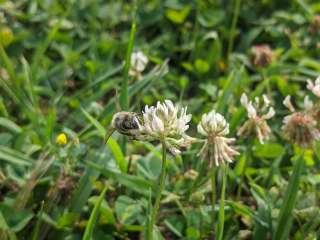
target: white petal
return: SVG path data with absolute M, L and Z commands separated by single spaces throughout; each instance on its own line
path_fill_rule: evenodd
M 247 107 L 248 117 L 251 118 L 255 118 L 257 115 L 256 109 L 254 108 L 251 102 L 247 105 Z
M 164 132 L 164 125 L 162 121 L 156 116 L 153 116 L 152 125 L 152 129 L 157 132 L 162 132 L 160 133 Z
M 309 96 L 305 96 L 304 101 L 304 107 L 307 111 L 308 110 L 312 109 L 313 105 L 313 103 L 309 98 Z
M 246 94 L 244 92 L 241 96 L 240 101 L 241 103 L 245 108 L 248 104 L 248 98 Z
M 296 111 L 295 110 L 295 109 L 292 104 L 291 101 L 291 96 L 289 95 L 287 96 L 286 97 L 283 102 L 284 105 L 292 112 Z
M 268 95 L 263 94 L 263 97 L 262 95 L 264 103 L 267 108 L 270 104 L 271 103 L 268 97 L 266 96 Z
M 315 87 L 314 86 L 313 82 L 309 79 L 307 79 L 307 89 L 311 90 Z
M 200 122 L 197 127 L 197 131 L 201 134 L 205 136 L 207 136 L 207 133 L 202 126 L 202 125 Z
M 266 119 L 269 119 L 273 117 L 275 115 L 275 111 L 273 107 L 270 107 L 268 112 L 264 115 L 262 116 Z

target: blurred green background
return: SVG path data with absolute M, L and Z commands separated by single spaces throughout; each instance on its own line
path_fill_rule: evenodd
M 225 234 L 224 239 L 271 239 L 294 160 L 290 158 L 302 150 L 288 144 L 281 136 L 281 121 L 287 110 L 280 104 L 287 94 L 293 95 L 298 106 L 302 105 L 307 78 L 315 79 L 320 73 L 320 2 L 304 0 L 277 1 L 273 0 L 197 0 L 191 1 L 165 0 L 110 1 L 94 0 L 65 1 L 53 0 L 22 0 L 10 1 L 0 0 L 0 230 L 0 239 L 81 239 L 93 207 L 104 185 L 109 186 L 93 234 L 93 239 L 142 239 L 143 228 L 149 207 L 151 190 L 160 170 L 159 148 L 148 143 L 129 141 L 126 145 L 116 133 L 106 146 L 103 137 L 114 113 L 120 110 L 119 99 L 125 74 L 124 66 L 132 22 L 137 23 L 133 51 L 142 51 L 150 60 L 140 80 L 129 77 L 128 91 L 130 110 L 140 112 L 145 104 L 152 105 L 158 100 L 170 99 L 187 106 L 193 116 L 189 134 L 195 135 L 200 116 L 214 108 L 225 115 L 229 122 L 233 137 L 247 116 L 238 99 L 244 91 L 253 98 L 267 92 L 277 112 L 277 117 L 271 120 L 273 135 L 268 143 L 261 145 L 256 141 L 250 143 L 252 154 L 251 165 L 245 171 L 246 184 L 241 199 L 235 199 L 236 187 L 243 171 L 243 159 L 248 155 L 241 155 L 231 167 L 228 178 Z M 207 201 L 209 190 L 205 183 L 199 191 L 206 197 L 202 201 L 188 202 L 184 197 L 191 182 L 183 174 L 190 169 L 199 169 L 200 159 L 196 155 L 200 146 L 194 146 L 180 157 L 169 159 L 169 176 L 161 218 L 159 239 L 205 239 L 210 233 L 210 205 Z M 290 239 L 316 239 L 320 236 L 319 195 L 320 174 L 319 147 L 304 153 L 305 166 L 290 234 Z M 63 147 L 55 142 L 59 133 L 66 133 L 67 143 Z M 247 150 L 245 138 L 238 141 L 242 153 Z M 255 52 L 254 46 L 267 46 L 267 52 Z

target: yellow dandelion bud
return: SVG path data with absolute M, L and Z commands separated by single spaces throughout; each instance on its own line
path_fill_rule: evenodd
M 67 137 L 65 133 L 60 133 L 56 138 L 56 142 L 57 144 L 62 146 L 67 144 Z

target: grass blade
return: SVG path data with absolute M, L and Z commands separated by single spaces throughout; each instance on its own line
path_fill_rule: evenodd
M 149 188 L 155 190 L 155 186 L 151 182 L 144 179 L 140 177 L 123 173 L 117 172 L 113 170 L 106 168 L 104 168 L 97 164 L 93 162 L 87 162 L 87 165 L 97 170 L 103 175 L 108 178 L 110 178 L 121 184 L 134 191 L 147 196 L 149 192 Z
M 112 138 L 110 137 L 108 140 L 107 144 L 109 148 L 114 156 L 115 159 L 121 172 L 126 173 L 127 171 L 127 163 L 125 158 L 118 143 Z
M 131 56 L 133 48 L 135 36 L 136 28 L 136 24 L 134 20 L 131 27 L 131 29 L 130 36 L 127 51 L 126 56 L 126 60 L 124 69 L 123 80 L 121 88 L 120 99 L 120 103 L 122 110 L 128 110 L 129 108 L 128 86 L 129 70 L 131 62 Z
M 97 201 L 91 214 L 88 222 L 86 226 L 85 232 L 83 238 L 81 239 L 86 240 L 90 240 L 95 226 L 101 204 L 104 198 L 105 194 L 107 190 L 107 186 L 105 186 L 99 197 L 98 201 Z
M 119 145 L 115 140 L 110 137 L 109 138 L 107 144 L 113 154 L 116 161 L 120 170 L 124 173 L 127 171 L 127 163 Z M 106 131 L 104 127 L 94 118 L 85 110 L 82 107 L 81 110 L 85 116 L 91 123 L 91 124 L 95 126 L 98 131 L 100 136 L 103 138 L 105 137 L 106 133 Z
M 244 68 L 243 66 L 236 72 L 232 71 L 229 75 L 227 80 L 223 87 L 223 91 L 221 97 L 219 97 L 219 98 L 216 105 L 217 112 L 224 112 L 226 107 L 228 105 L 233 93 L 237 88 L 238 85 L 241 80 L 241 76 L 243 75 Z
M 288 234 L 289 233 L 292 221 L 292 212 L 294 208 L 296 202 L 301 175 L 304 164 L 303 155 L 301 155 L 296 158 L 295 164 L 292 175 L 291 175 L 288 186 L 286 191 L 284 200 L 280 210 L 276 231 L 274 237 L 275 240 L 279 240 L 286 239 Z
M 0 126 L 1 126 L 15 133 L 21 133 L 22 131 L 22 129 L 17 124 L 10 120 L 6 118 L 0 117 Z

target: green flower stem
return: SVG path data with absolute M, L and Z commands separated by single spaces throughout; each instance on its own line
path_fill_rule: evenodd
M 211 211 L 211 219 L 213 235 L 215 234 L 215 230 L 216 216 L 215 212 L 216 196 L 216 179 L 215 181 L 216 175 L 216 168 L 217 167 L 213 166 L 211 172 L 211 205 L 212 210 Z
M 239 15 L 240 9 L 241 0 L 235 0 L 234 9 L 234 11 L 232 21 L 231 28 L 229 36 L 228 46 L 227 51 L 227 61 L 229 65 L 230 56 L 233 48 L 234 40 L 236 29 L 236 27 Z
M 153 238 L 153 229 L 155 222 L 156 224 L 156 219 L 159 208 L 160 207 L 161 195 L 164 188 L 166 175 L 166 145 L 162 140 L 162 165 L 161 172 L 159 180 L 159 188 L 156 194 L 156 199 L 153 207 L 149 224 L 148 235 L 148 240 L 152 240 Z
M 270 79 L 267 75 L 267 73 L 266 69 L 262 68 L 261 71 L 261 73 L 262 81 L 266 83 L 265 84 L 267 89 L 267 94 L 270 100 L 271 98 L 272 100 L 272 89 Z
M 227 178 L 227 172 L 228 166 L 221 166 L 222 168 L 223 179 L 222 183 L 221 196 L 219 210 L 218 228 L 217 231 L 217 240 L 222 240 L 223 238 L 224 224 L 225 216 L 224 212 L 225 200 L 226 184 Z
M 241 173 L 240 180 L 237 191 L 236 200 L 238 201 L 240 198 L 242 193 L 243 183 L 245 178 L 245 174 L 248 167 L 249 165 L 250 167 L 252 155 L 251 150 L 252 142 L 249 142 L 247 146 L 250 146 L 247 149 L 246 155 L 244 159 L 244 165 Z

